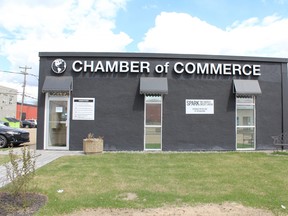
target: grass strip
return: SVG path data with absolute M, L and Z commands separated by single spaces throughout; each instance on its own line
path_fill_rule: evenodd
M 37 192 L 48 195 L 48 204 L 41 209 L 38 215 L 60 215 L 84 208 L 145 208 L 158 207 L 166 205 L 195 205 L 201 203 L 212 203 L 235 202 L 248 206 L 267 209 L 271 210 L 276 213 L 287 213 L 287 210 L 281 208 L 281 204 L 288 207 L 288 157 L 263 153 L 248 153 L 231 152 L 227 153 L 107 153 L 96 155 L 70 156 L 63 157 L 37 170 L 33 183 L 38 186 Z M 129 194 L 134 194 L 133 199 L 129 199 Z

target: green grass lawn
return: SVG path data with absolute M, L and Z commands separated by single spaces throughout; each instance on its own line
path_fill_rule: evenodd
M 166 205 L 195 205 L 201 203 L 212 203 L 235 202 L 248 206 L 272 210 L 275 213 L 288 214 L 288 156 L 262 153 L 248 153 L 231 152 L 227 153 L 106 153 L 97 155 L 69 156 L 63 157 L 37 170 L 33 185 L 37 185 L 37 191 L 48 196 L 48 202 L 37 215 L 57 215 L 67 213 L 84 208 L 141 208 L 160 207 Z M 126 193 L 135 193 L 138 199 L 130 200 L 123 199 Z M 286 210 L 282 209 L 281 205 L 287 206 Z M 65 190 L 58 194 L 59 189 Z

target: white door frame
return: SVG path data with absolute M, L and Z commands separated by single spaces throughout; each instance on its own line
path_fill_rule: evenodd
M 66 96 L 49 96 L 49 92 L 48 91 L 45 95 L 45 107 L 44 126 L 44 149 L 51 150 L 69 150 L 69 141 L 70 115 L 70 95 Z M 50 114 L 49 106 L 49 102 L 51 101 L 66 101 L 67 103 L 67 111 L 66 130 L 66 146 L 64 147 L 50 146 L 48 145 L 49 141 L 48 142 L 50 134 L 49 133 L 49 112 Z

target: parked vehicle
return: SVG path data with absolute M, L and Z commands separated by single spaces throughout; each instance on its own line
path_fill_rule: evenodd
M 20 128 L 21 124 L 21 122 L 15 118 L 13 117 L 6 117 L 2 119 L 3 122 L 7 122 L 8 123 L 10 127 L 16 128 Z
M 22 122 L 21 120 L 21 127 L 24 128 L 35 128 L 36 127 L 35 123 L 32 122 L 27 120 L 23 120 Z
M 36 128 L 37 128 L 37 120 L 35 119 L 25 119 L 28 121 L 33 122 Z
M 9 126 L 9 123 L 8 122 L 0 121 L 0 125 Z
M 26 131 L 21 129 L 8 127 L 0 124 L 0 148 L 4 148 L 11 144 L 14 146 L 17 146 L 23 143 L 31 141 L 30 140 L 29 136 L 30 136 L 29 132 Z

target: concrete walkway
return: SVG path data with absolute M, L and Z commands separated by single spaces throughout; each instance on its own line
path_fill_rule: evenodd
M 59 158 L 63 156 L 70 155 L 83 155 L 83 151 L 59 151 L 41 150 L 37 150 L 35 151 L 36 159 L 36 163 L 35 168 L 37 169 Z M 3 165 L 1 165 L 0 168 L 0 187 L 2 187 L 9 183 L 10 183 L 6 176 L 6 167 Z M 16 148 L 14 149 L 13 150 L 15 154 L 21 155 L 22 151 L 21 152 L 21 148 Z M 0 155 L 8 155 L 9 153 L 8 149 L 7 151 L 0 151 Z

